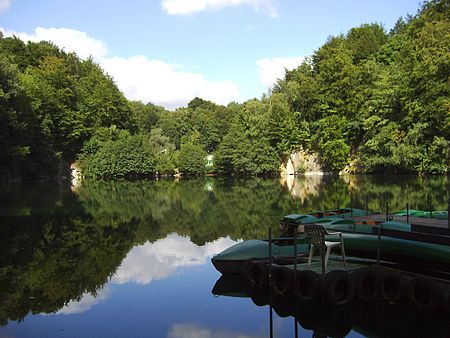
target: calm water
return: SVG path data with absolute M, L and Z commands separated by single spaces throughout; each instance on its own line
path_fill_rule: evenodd
M 270 337 L 270 310 L 268 306 L 257 306 L 255 301 L 241 293 L 227 292 L 227 283 L 219 296 L 213 296 L 212 291 L 220 275 L 210 263 L 210 257 L 240 240 L 266 236 L 268 226 L 275 226 L 283 215 L 339 206 L 363 207 L 367 203 L 370 209 L 382 211 L 387 202 L 389 210 L 405 209 L 407 201 L 413 209 L 447 210 L 449 184 L 448 177 L 409 178 L 405 177 L 302 177 L 284 182 L 277 179 L 224 180 L 207 178 L 175 182 L 170 180 L 134 182 L 87 182 L 75 187 L 51 184 L 1 187 L 0 199 L 0 337 L 154 337 L 185 338 Z M 415 313 L 392 318 L 400 312 L 396 308 L 375 307 L 368 309 L 346 309 L 338 313 L 316 308 L 315 321 L 303 319 L 297 326 L 300 337 L 311 337 L 314 331 L 331 332 L 335 324 L 350 337 L 386 335 L 411 337 L 444 335 L 448 325 L 437 321 L 436 317 L 418 320 Z M 295 320 L 281 306 L 273 311 L 273 337 L 295 337 Z M 317 317 L 328 318 L 324 321 L 317 321 Z

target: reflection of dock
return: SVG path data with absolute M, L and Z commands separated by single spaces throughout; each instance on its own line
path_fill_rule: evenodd
M 249 298 L 257 306 L 267 306 L 269 311 L 268 317 L 270 336 L 274 337 L 273 311 L 280 317 L 284 318 L 293 317 L 295 324 L 293 337 L 305 336 L 297 331 L 299 326 L 308 331 L 312 331 L 314 337 L 346 337 L 352 330 L 366 337 L 450 337 L 449 309 L 437 310 L 418 309 L 404 304 L 380 303 L 369 301 L 362 301 L 342 306 L 333 306 L 320 302 L 311 302 L 297 301 L 290 295 L 283 296 L 268 288 L 250 287 L 240 275 L 222 275 L 213 287 L 212 293 L 217 296 Z

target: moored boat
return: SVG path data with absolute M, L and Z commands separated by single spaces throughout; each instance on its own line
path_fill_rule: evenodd
M 347 256 L 375 259 L 401 264 L 409 269 L 432 270 L 437 270 L 450 273 L 450 229 L 413 225 L 406 223 L 394 221 L 383 222 L 365 221 L 354 221 L 350 219 L 322 219 L 321 222 L 327 229 L 342 232 Z M 269 257 L 269 240 L 251 240 L 239 243 L 225 250 L 212 258 L 212 262 L 218 271 L 225 274 L 234 273 L 240 273 L 245 263 L 251 261 L 267 261 Z M 293 237 L 273 240 L 272 254 L 277 264 L 292 264 L 294 253 Z M 305 257 L 309 251 L 309 241 L 306 235 L 300 234 L 297 240 L 297 254 L 301 257 Z M 327 241 L 339 241 L 338 236 L 327 236 Z M 293 225 L 297 225 L 296 221 L 292 223 Z
M 436 210 L 427 211 L 410 209 L 411 210 L 402 210 L 394 213 L 393 215 L 396 216 L 406 216 L 426 218 L 447 219 L 448 217 L 448 211 Z

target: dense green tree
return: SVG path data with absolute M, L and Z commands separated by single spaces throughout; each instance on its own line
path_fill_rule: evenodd
M 121 132 L 116 140 L 108 140 L 92 146 L 93 142 L 88 143 L 89 150 L 85 151 L 91 156 L 84 156 L 81 161 L 83 174 L 88 177 L 113 179 L 122 178 L 136 178 L 148 176 L 155 172 L 155 155 L 150 145 L 149 140 L 145 135 L 131 135 L 127 132 Z
M 179 169 L 183 174 L 190 175 L 202 174 L 205 173 L 206 167 L 206 158 L 207 154 L 202 145 L 195 143 L 191 141 L 185 141 L 181 146 L 178 156 L 177 160 Z
M 162 107 L 154 105 L 151 103 L 145 104 L 139 101 L 131 101 L 130 104 L 132 114 L 138 129 L 138 132 L 143 133 L 150 133 L 153 128 L 155 128 L 158 123 L 160 116 L 168 112 Z

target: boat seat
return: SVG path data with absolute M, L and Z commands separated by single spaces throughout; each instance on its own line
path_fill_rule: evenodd
M 321 224 L 305 224 L 305 232 L 310 238 L 310 242 L 311 246 L 309 254 L 308 262 L 309 266 L 311 264 L 314 252 L 314 248 L 317 247 L 322 249 L 326 249 L 325 262 L 325 270 L 326 270 L 331 250 L 334 247 L 340 247 L 343 260 L 344 266 L 346 266 L 346 262 L 345 251 L 342 233 L 340 232 L 330 232 Z M 325 239 L 325 235 L 339 235 L 340 241 L 336 242 L 326 241 Z

